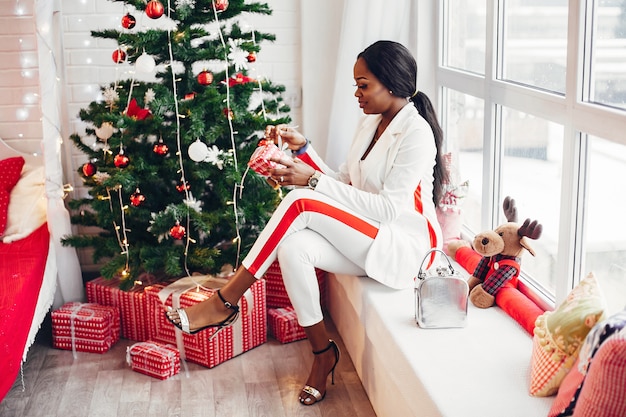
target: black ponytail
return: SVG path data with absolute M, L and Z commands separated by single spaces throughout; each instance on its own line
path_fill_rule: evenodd
M 444 185 L 449 181 L 448 173 L 444 168 L 442 150 L 444 137 L 442 129 L 437 118 L 436 113 L 428 96 L 420 91 L 413 95 L 410 99 L 421 115 L 429 124 L 433 132 L 436 149 L 436 163 L 434 167 L 433 196 L 433 201 L 436 207 L 443 196 Z

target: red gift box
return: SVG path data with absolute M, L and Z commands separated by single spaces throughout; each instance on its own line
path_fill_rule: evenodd
M 272 308 L 268 309 L 268 323 L 270 335 L 283 344 L 304 339 L 307 337 L 302 327 L 298 323 L 296 314 L 293 307 L 287 307 L 283 308 Z
M 150 338 L 149 329 L 146 318 L 147 316 L 147 311 L 144 291 L 145 286 L 153 283 L 149 276 L 144 278 L 142 284 L 137 284 L 128 291 L 119 290 L 120 278 L 107 279 L 103 277 L 99 277 L 86 283 L 87 302 L 116 307 L 119 309 L 121 318 L 121 336 L 127 339 L 137 341 L 145 341 Z
M 178 349 L 174 346 L 153 341 L 139 342 L 127 348 L 127 354 L 126 359 L 132 370 L 158 379 L 164 380 L 179 373 L 180 369 L 180 355 Z
M 259 345 L 267 341 L 267 322 L 265 280 L 257 280 L 240 300 L 240 316 L 232 325 L 225 328 L 212 338 L 217 328 L 211 328 L 193 335 L 187 334 L 179 331 L 166 319 L 163 298 L 166 306 L 177 306 L 184 308 L 191 306 L 208 298 L 228 280 L 208 277 L 204 276 L 194 276 L 181 279 L 169 285 L 157 284 L 146 288 L 145 292 L 147 297 L 148 318 L 152 340 L 164 343 L 175 344 L 179 350 L 183 359 L 211 368 Z M 181 340 L 177 343 L 177 332 Z
M 285 155 L 276 144 L 271 141 L 265 140 L 261 140 L 258 146 L 253 153 L 247 165 L 254 171 L 263 176 L 269 176 L 270 174 L 269 170 L 282 167 L 284 166 L 270 160 L 270 158 L 281 158 Z
M 292 305 L 285 288 L 280 267 L 278 261 L 274 261 L 269 267 L 264 276 L 266 282 L 267 292 L 267 307 L 272 308 L 291 307 Z M 320 300 L 322 307 L 326 307 L 326 272 L 316 268 L 316 273 L 320 290 Z
M 105 353 L 120 339 L 120 329 L 119 310 L 114 307 L 90 303 L 69 302 L 51 313 L 52 324 L 52 335 L 53 347 L 60 349 L 96 353 Z

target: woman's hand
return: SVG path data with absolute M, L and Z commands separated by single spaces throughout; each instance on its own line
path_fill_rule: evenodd
M 297 159 L 293 159 L 286 156 L 279 158 L 271 158 L 270 160 L 284 166 L 284 168 L 276 168 L 270 170 L 270 178 L 279 185 L 284 186 L 292 185 L 303 186 L 307 186 L 309 178 L 315 173 L 315 169 Z
M 307 142 L 306 138 L 299 132 L 295 129 L 286 125 L 277 125 L 277 132 L 280 136 L 283 142 L 287 144 L 292 151 L 296 151 L 303 147 Z

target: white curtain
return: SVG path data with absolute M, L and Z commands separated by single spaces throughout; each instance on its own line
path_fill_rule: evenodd
M 61 157 L 62 136 L 60 111 L 61 107 L 61 49 L 58 44 L 61 37 L 59 8 L 53 0 L 35 0 L 35 8 L 39 57 L 39 64 L 43 133 L 43 149 L 46 178 L 46 192 L 48 203 L 48 222 L 53 244 L 50 255 L 55 257 L 57 266 L 56 288 L 53 309 L 69 301 L 82 301 L 84 297 L 83 283 L 80 266 L 75 248 L 61 246 L 61 238 L 72 233 L 70 223 L 69 214 L 64 205 L 63 172 Z
M 402 43 L 412 51 L 416 52 L 417 33 L 417 0 L 345 0 L 338 43 L 336 72 L 335 81 L 330 107 L 330 117 L 328 129 L 328 143 L 325 159 L 329 165 L 336 168 L 344 160 L 350 144 L 354 130 L 362 113 L 356 102 L 353 74 L 353 66 L 357 55 L 369 45 L 378 40 L 392 40 Z

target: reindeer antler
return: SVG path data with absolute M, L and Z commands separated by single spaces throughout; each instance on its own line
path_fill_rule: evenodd
M 505 216 L 508 222 L 517 222 L 517 206 L 516 208 L 515 200 L 509 196 L 506 196 L 503 202 L 503 208 Z
M 518 230 L 518 235 L 521 237 L 527 237 L 536 240 L 541 236 L 542 232 L 542 225 L 535 220 L 531 221 L 530 219 L 526 219 L 522 225 Z

